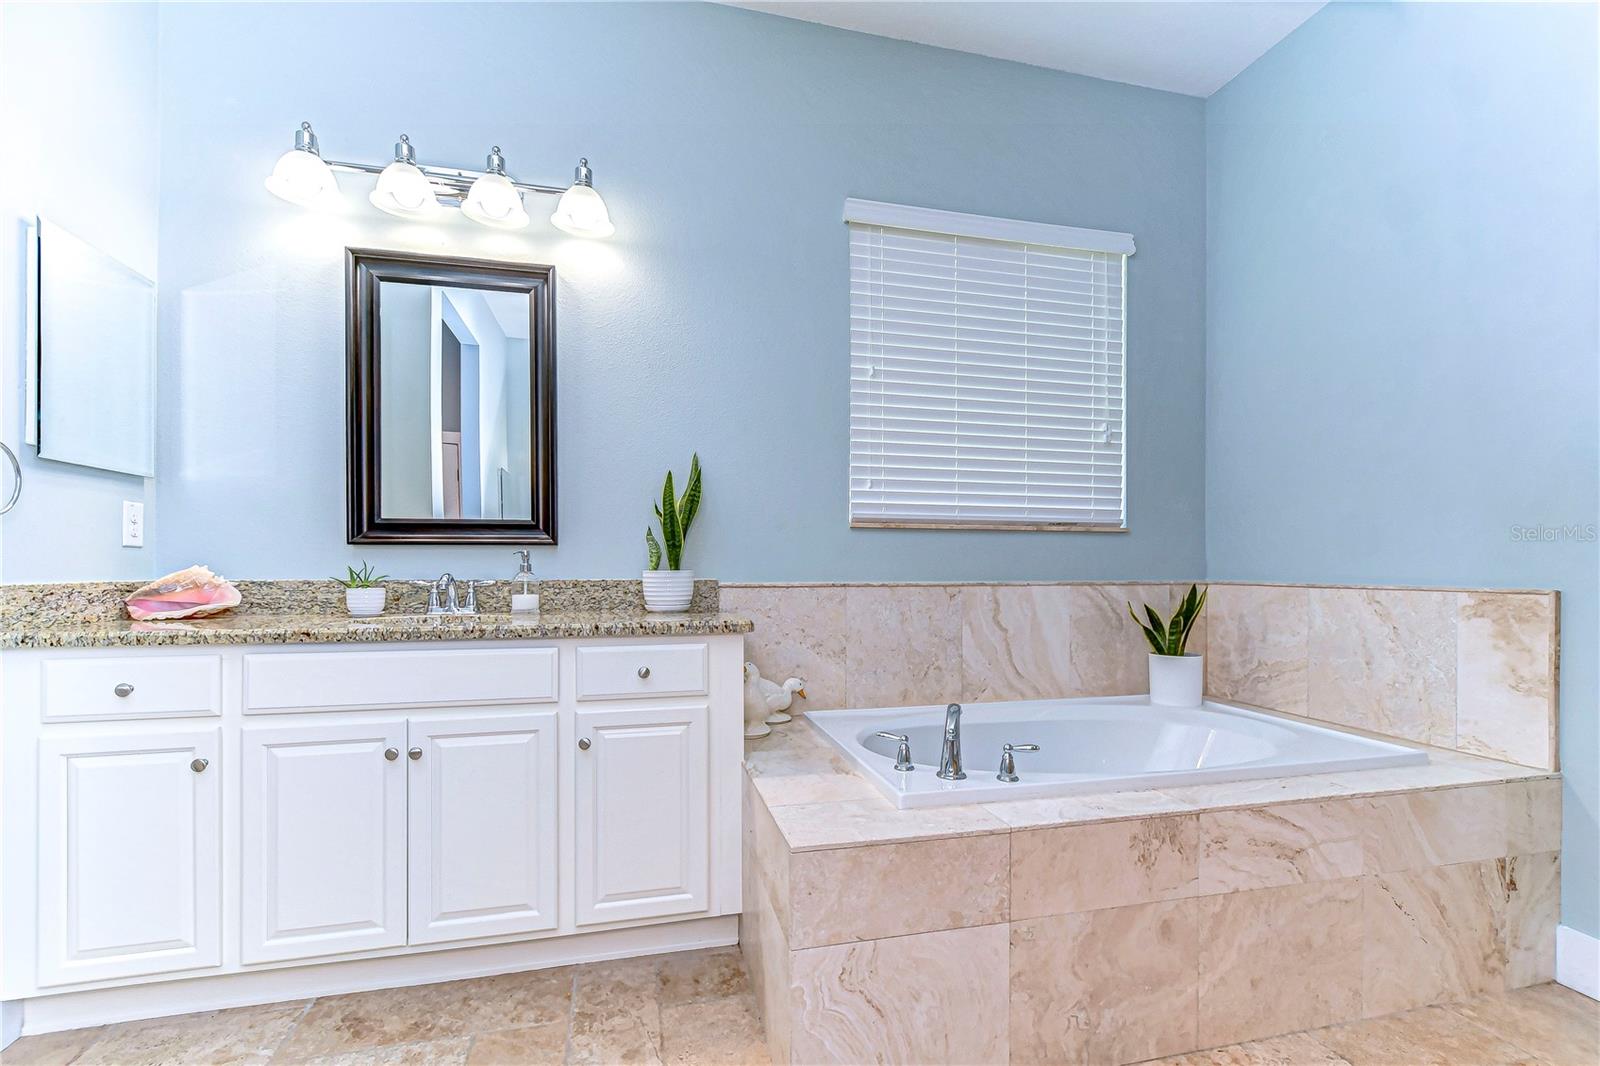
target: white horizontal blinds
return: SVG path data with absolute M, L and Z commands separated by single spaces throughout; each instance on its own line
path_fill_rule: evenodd
M 850 519 L 855 524 L 1124 526 L 1124 254 L 893 228 L 853 222 L 851 226 L 851 420 Z

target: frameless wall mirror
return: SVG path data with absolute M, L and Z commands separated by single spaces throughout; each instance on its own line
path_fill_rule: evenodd
M 30 340 L 27 439 L 44 459 L 148 477 L 155 474 L 156 283 L 50 221 L 39 219 L 29 229 L 28 321 Z
M 554 430 L 554 268 L 349 248 L 347 255 L 349 422 L 349 542 L 555 543 Z

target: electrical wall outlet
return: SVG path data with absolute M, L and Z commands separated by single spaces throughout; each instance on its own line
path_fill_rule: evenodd
M 124 500 L 122 507 L 122 545 L 128 547 L 142 547 L 144 542 L 144 506 L 142 502 Z

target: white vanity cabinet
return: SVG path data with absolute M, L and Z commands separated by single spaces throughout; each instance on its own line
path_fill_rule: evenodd
M 0 654 L 5 696 L 0 858 L 0 1000 L 24 1000 L 26 1015 L 75 1023 L 435 980 L 736 941 L 740 907 L 738 774 L 742 755 L 742 639 L 736 632 L 706 635 L 339 645 L 10 650 Z

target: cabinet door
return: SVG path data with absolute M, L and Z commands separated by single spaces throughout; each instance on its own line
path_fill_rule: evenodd
M 577 712 L 576 922 L 583 925 L 696 912 L 706 909 L 708 868 L 707 705 Z
M 406 731 L 404 718 L 392 718 L 357 723 L 243 728 L 242 961 L 254 963 L 391 947 L 405 944 L 406 864 Z
M 409 943 L 416 944 L 548 930 L 556 927 L 558 832 L 557 712 L 553 710 L 472 718 L 445 716 L 409 719 L 410 744 L 421 755 L 409 765 Z
M 220 915 L 221 871 L 219 730 L 214 729 L 117 735 L 91 734 L 39 741 L 39 985 L 44 986 L 122 978 L 215 966 L 221 964 Z

